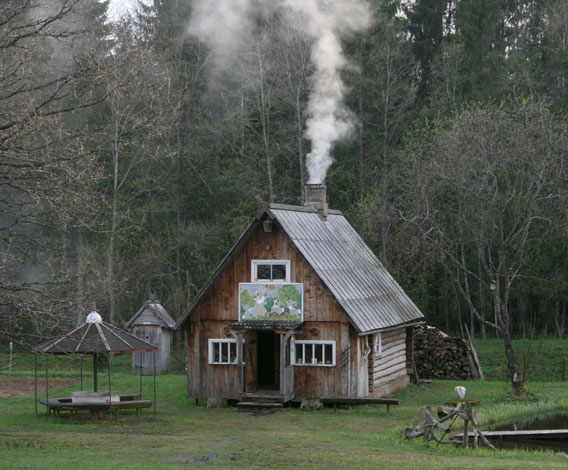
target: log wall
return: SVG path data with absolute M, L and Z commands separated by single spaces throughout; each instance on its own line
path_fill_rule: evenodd
M 373 351 L 369 357 L 369 387 L 370 393 L 374 396 L 382 394 L 385 389 L 392 391 L 393 387 L 384 387 L 390 384 L 397 383 L 409 383 L 409 378 L 407 368 L 406 329 L 401 328 L 382 333 L 382 352 L 378 354 Z

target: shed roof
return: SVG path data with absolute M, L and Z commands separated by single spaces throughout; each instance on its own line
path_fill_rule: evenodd
M 275 220 L 287 235 L 292 245 L 297 249 L 331 295 L 342 309 L 359 333 L 371 332 L 420 320 L 424 317 L 421 312 L 353 228 L 340 211 L 329 210 L 326 220 L 322 219 L 315 208 L 310 207 L 270 204 L 253 222 L 218 267 L 215 273 L 203 287 L 188 308 L 177 322 L 175 327 L 181 327 L 193 310 L 235 253 L 249 237 L 254 227 L 267 216 Z
M 160 326 L 168 328 L 174 328 L 175 322 L 158 300 L 147 300 L 142 306 L 130 319 L 124 327 L 128 328 L 139 325 L 151 325 Z

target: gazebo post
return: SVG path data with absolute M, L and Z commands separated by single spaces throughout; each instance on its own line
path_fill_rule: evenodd
M 137 366 L 139 374 L 139 399 L 142 399 L 142 368 L 141 366 Z
M 49 401 L 48 382 L 48 357 L 46 354 L 45 358 L 45 362 L 46 380 L 46 422 L 49 418 Z
M 81 354 L 80 359 L 80 383 L 81 391 L 83 391 L 83 357 Z
M 109 411 L 113 412 L 112 411 L 112 398 L 111 377 L 111 362 L 112 357 L 110 353 L 108 354 L 107 355 L 107 363 L 108 377 L 108 381 L 109 407 Z
M 94 380 L 94 390 L 95 392 L 98 391 L 97 374 L 97 356 L 95 352 L 93 355 L 93 362 Z
M 154 418 L 155 420 L 156 412 L 156 350 L 154 350 L 153 355 L 153 387 L 154 395 L 153 399 L 154 409 Z
M 34 380 L 35 400 L 35 413 L 36 417 L 38 413 L 37 410 L 37 403 L 38 399 L 37 386 L 37 355 L 38 354 L 34 353 Z

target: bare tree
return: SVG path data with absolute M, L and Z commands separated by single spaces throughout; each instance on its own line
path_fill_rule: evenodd
M 514 317 L 510 301 L 514 286 L 527 274 L 531 254 L 529 248 L 550 232 L 561 219 L 558 214 L 566 208 L 566 186 L 565 150 L 568 144 L 568 123 L 552 114 L 545 103 L 527 101 L 499 107 L 471 107 L 446 124 L 439 124 L 433 130 L 434 137 L 430 143 L 422 143 L 423 151 L 414 170 L 416 213 L 407 219 L 437 251 L 453 283 L 470 310 L 470 314 L 479 321 L 499 332 L 504 342 L 508 373 L 514 392 L 523 392 L 525 379 L 512 343 L 512 332 Z M 476 283 L 484 288 L 486 296 L 493 300 L 493 319 L 484 318 L 480 313 L 482 297 L 477 295 Z
M 64 255 L 73 250 L 65 240 L 70 227 L 88 224 L 96 210 L 93 187 L 99 176 L 94 157 L 86 144 L 80 122 L 84 122 L 81 111 L 101 101 L 104 94 L 98 89 L 96 60 L 101 55 L 100 41 L 104 32 L 100 24 L 84 21 L 83 13 L 97 10 L 98 4 L 84 0 L 66 0 L 38 2 L 27 0 L 6 0 L 0 10 L 0 214 L 0 316 L 2 320 L 0 335 L 25 341 L 27 337 L 36 337 L 70 319 L 69 310 L 73 303 L 69 294 L 70 273 L 64 263 L 72 261 Z
M 109 321 L 114 325 L 117 314 L 115 293 L 117 289 L 115 244 L 121 230 L 128 232 L 129 225 L 124 216 L 128 209 L 121 207 L 121 194 L 126 193 L 127 200 L 133 200 L 140 194 L 153 188 L 145 188 L 127 189 L 128 181 L 148 159 L 165 158 L 163 143 L 161 137 L 175 120 L 175 106 L 170 106 L 170 77 L 166 65 L 158 60 L 151 47 L 137 43 L 128 24 L 124 24 L 117 32 L 117 45 L 112 55 L 108 58 L 106 73 L 108 126 L 103 133 L 103 139 L 110 154 L 111 194 L 110 221 L 106 267 L 107 289 L 109 305 Z

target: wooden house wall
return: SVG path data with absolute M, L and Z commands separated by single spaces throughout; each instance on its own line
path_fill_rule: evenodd
M 384 386 L 395 383 L 407 383 L 409 379 L 407 371 L 406 332 L 406 328 L 400 328 L 382 333 L 382 350 L 381 354 L 371 353 L 369 361 L 369 387 L 375 396 L 379 394 L 388 387 Z
M 294 366 L 294 391 L 297 398 L 316 396 L 369 396 L 369 377 L 367 361 L 363 361 L 365 347 L 364 341 L 349 323 L 347 318 L 297 251 L 291 245 L 285 234 L 275 222 L 272 233 L 265 233 L 260 223 L 243 246 L 236 252 L 190 315 L 187 333 L 188 359 L 188 395 L 192 397 L 211 397 L 238 398 L 237 366 L 233 365 L 208 365 L 208 338 L 232 338 L 226 326 L 238 320 L 238 283 L 251 281 L 251 259 L 291 260 L 290 282 L 304 284 L 304 324 L 301 335 L 296 335 L 296 340 L 334 340 L 336 344 L 336 367 Z M 254 391 L 256 371 L 256 352 L 254 340 L 244 345 L 248 355 L 245 370 L 245 391 Z M 255 337 L 248 332 L 245 338 Z

